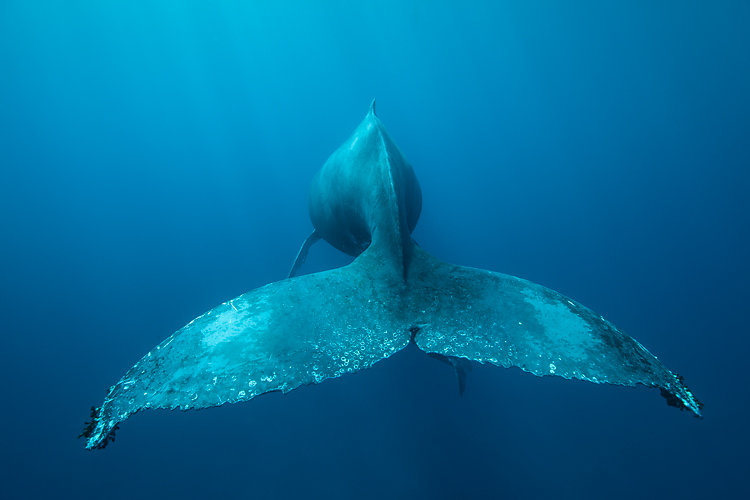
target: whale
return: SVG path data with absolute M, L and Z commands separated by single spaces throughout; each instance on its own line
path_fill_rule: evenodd
M 198 409 L 251 400 L 264 393 L 288 391 L 363 370 L 413 344 L 428 355 L 451 365 L 456 371 L 461 393 L 472 362 L 517 369 L 539 376 L 549 376 L 626 386 L 641 385 L 658 389 L 669 404 L 701 417 L 702 405 L 685 384 L 682 377 L 670 371 L 640 343 L 585 306 L 553 290 L 527 280 L 498 272 L 450 264 L 432 256 L 411 238 L 422 208 L 422 193 L 414 170 L 391 138 L 377 114 L 374 100 L 366 115 L 348 139 L 334 151 L 314 177 L 309 192 L 309 213 L 314 229 L 302 245 L 287 278 L 262 286 L 221 304 L 189 322 L 142 357 L 109 390 L 101 405 L 93 407 L 82 434 L 87 449 L 101 449 L 114 440 L 119 424 L 136 413 L 149 409 Z M 310 246 L 321 239 L 355 259 L 346 266 L 316 273 L 298 275 Z

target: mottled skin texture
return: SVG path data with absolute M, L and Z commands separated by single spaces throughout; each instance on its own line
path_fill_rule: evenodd
M 285 391 L 369 367 L 413 342 L 423 351 L 450 360 L 465 377 L 465 359 L 505 367 L 515 366 L 537 375 L 553 375 L 602 383 L 659 387 L 670 403 L 700 415 L 700 404 L 676 376 L 638 343 L 592 311 L 554 291 L 516 277 L 441 262 L 414 244 L 410 234 L 417 222 L 421 206 L 421 192 L 413 172 L 371 109 L 352 137 L 331 156 L 312 183 L 309 208 L 317 234 L 340 250 L 358 257 L 347 267 L 275 282 L 242 295 L 215 308 L 190 322 L 147 354 L 111 388 L 101 407 L 95 408 L 84 434 L 87 448 L 101 448 L 111 440 L 117 424 L 140 410 L 151 408 L 201 408 L 247 400 L 269 391 Z

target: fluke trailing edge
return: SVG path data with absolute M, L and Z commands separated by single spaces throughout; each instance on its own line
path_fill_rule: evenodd
M 415 175 L 376 115 L 374 105 L 348 140 L 334 152 L 311 182 L 309 211 L 315 232 L 304 242 L 290 275 L 295 274 L 310 245 L 320 238 L 357 259 L 345 267 L 270 283 L 226 302 L 190 322 L 143 357 L 109 391 L 102 405 L 94 409 L 83 433 L 87 448 L 103 448 L 113 437 L 118 423 L 147 408 L 197 409 L 248 400 L 265 392 L 290 390 L 367 368 L 414 342 L 423 351 L 455 366 L 462 389 L 470 360 L 505 367 L 515 366 L 531 373 L 630 386 L 638 384 L 659 388 L 669 403 L 700 415 L 701 405 L 682 382 L 639 343 L 584 306 L 552 290 L 520 278 L 441 262 L 413 243 L 411 235 L 421 212 L 421 191 Z

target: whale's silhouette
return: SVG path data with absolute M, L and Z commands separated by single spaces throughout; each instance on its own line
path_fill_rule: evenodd
M 520 368 L 531 373 L 630 386 L 639 384 L 659 388 L 669 404 L 700 414 L 701 405 L 678 377 L 667 369 L 641 344 L 586 307 L 550 289 L 516 277 L 440 262 L 414 243 L 411 236 L 421 211 L 421 192 L 415 174 L 375 114 L 374 103 L 349 140 L 337 149 L 315 176 L 310 191 L 310 214 L 315 230 L 303 245 L 290 274 L 296 273 L 310 245 L 322 238 L 338 249 L 356 257 L 350 265 L 328 271 L 286 279 L 263 286 L 224 303 L 190 322 L 143 357 L 110 389 L 102 405 L 94 408 L 82 436 L 87 438 L 86 448 L 103 448 L 113 437 L 118 424 L 136 412 L 150 408 L 195 409 L 248 400 L 265 392 L 290 390 L 366 368 L 413 343 L 429 354 L 455 366 L 462 392 L 469 361 Z

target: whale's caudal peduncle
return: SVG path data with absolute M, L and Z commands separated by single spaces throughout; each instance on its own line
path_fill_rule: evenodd
M 641 344 L 586 307 L 550 289 L 516 277 L 441 262 L 416 245 L 410 237 L 421 211 L 421 193 L 415 174 L 375 114 L 374 105 L 350 138 L 332 154 L 311 183 L 309 209 L 315 230 L 303 245 L 290 274 L 295 274 L 310 245 L 321 238 L 343 252 L 357 257 L 348 267 L 277 281 L 229 300 L 191 321 L 144 356 L 110 389 L 102 405 L 94 408 L 83 434 L 87 448 L 102 448 L 113 438 L 119 422 L 147 408 L 202 408 L 248 400 L 265 392 L 290 390 L 366 368 L 413 343 L 430 355 L 453 365 L 462 391 L 470 361 L 519 368 L 531 373 L 630 386 L 638 384 L 658 388 L 670 404 L 700 415 L 701 406 L 679 377 L 668 370 Z
M 413 170 L 388 134 L 376 113 L 373 101 L 368 113 L 348 140 L 333 153 L 314 177 L 309 192 L 309 210 L 316 236 L 325 240 L 339 250 L 356 257 L 372 244 L 381 252 L 390 254 L 383 262 L 392 264 L 399 273 L 406 275 L 408 267 L 412 243 L 410 235 L 414 229 L 419 218 L 422 200 L 420 187 Z M 307 249 L 304 245 L 298 258 L 304 259 Z

